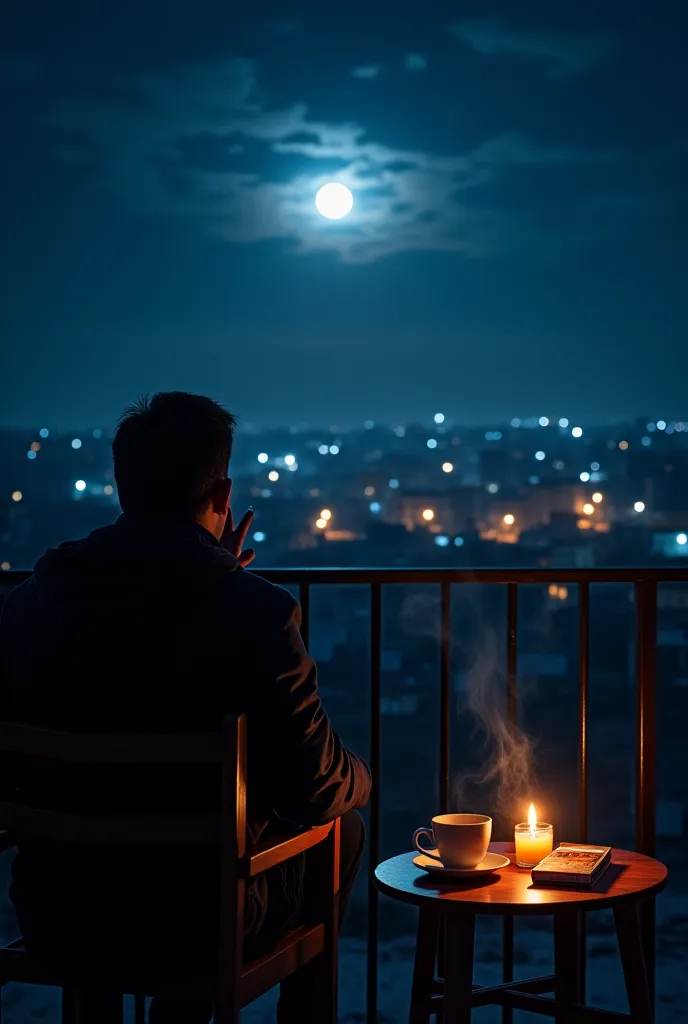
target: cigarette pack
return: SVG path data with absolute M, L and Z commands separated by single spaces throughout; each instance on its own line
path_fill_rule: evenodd
M 532 881 L 538 884 L 584 887 L 594 884 L 611 861 L 611 847 L 605 847 L 580 844 L 565 844 L 559 846 L 532 869 Z

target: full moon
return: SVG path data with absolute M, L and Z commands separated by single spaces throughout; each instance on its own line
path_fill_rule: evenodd
M 319 189 L 315 198 L 315 204 L 318 211 L 321 215 L 329 219 L 338 220 L 348 215 L 353 207 L 354 200 L 351 191 L 346 185 L 336 182 L 330 182 Z

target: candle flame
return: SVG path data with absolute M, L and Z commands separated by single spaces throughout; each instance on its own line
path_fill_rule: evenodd
M 536 831 L 536 826 L 537 820 L 536 811 L 533 803 L 531 803 L 529 808 L 528 815 L 528 822 L 531 834 Z

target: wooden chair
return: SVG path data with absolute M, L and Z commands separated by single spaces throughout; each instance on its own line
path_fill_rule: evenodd
M 215 1004 L 215 1024 L 237 1024 L 241 1008 L 298 970 L 307 972 L 306 982 L 319 1009 L 318 1018 L 324 1024 L 335 1024 L 337 1017 L 338 896 L 339 878 L 339 821 L 247 849 L 246 838 L 246 724 L 244 716 L 225 719 L 222 733 L 185 735 L 75 735 L 0 722 L 0 752 L 57 761 L 105 765 L 199 764 L 217 763 L 222 774 L 221 806 L 217 815 L 153 815 L 125 816 L 64 813 L 5 802 L 0 807 L 0 850 L 14 844 L 13 836 L 25 835 L 69 843 L 129 846 L 160 845 L 162 857 L 166 845 L 219 843 L 222 853 L 219 900 L 221 909 L 217 969 L 208 979 L 183 979 L 173 984 L 143 983 L 122 977 L 114 981 L 81 976 L 77 967 L 67 975 L 35 961 L 20 938 L 0 950 L 0 988 L 10 982 L 61 987 L 63 1020 L 78 1020 L 78 993 L 89 990 L 136 996 L 136 1024 L 145 1020 L 145 997 L 158 996 L 169 999 L 204 1000 Z M 261 958 L 244 964 L 242 960 L 244 896 L 247 880 L 310 849 L 307 887 L 307 921 Z

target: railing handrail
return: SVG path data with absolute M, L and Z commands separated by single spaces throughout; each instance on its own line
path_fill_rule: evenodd
M 684 567 L 588 568 L 555 568 L 551 567 L 513 568 L 387 567 L 358 568 L 336 567 L 256 567 L 250 571 L 272 582 L 324 584 L 402 584 L 410 582 L 421 584 L 455 583 L 460 584 L 479 583 L 483 584 L 594 583 L 688 583 L 688 565 Z M 9 570 L 0 573 L 0 586 L 17 586 L 32 575 L 32 570 Z

